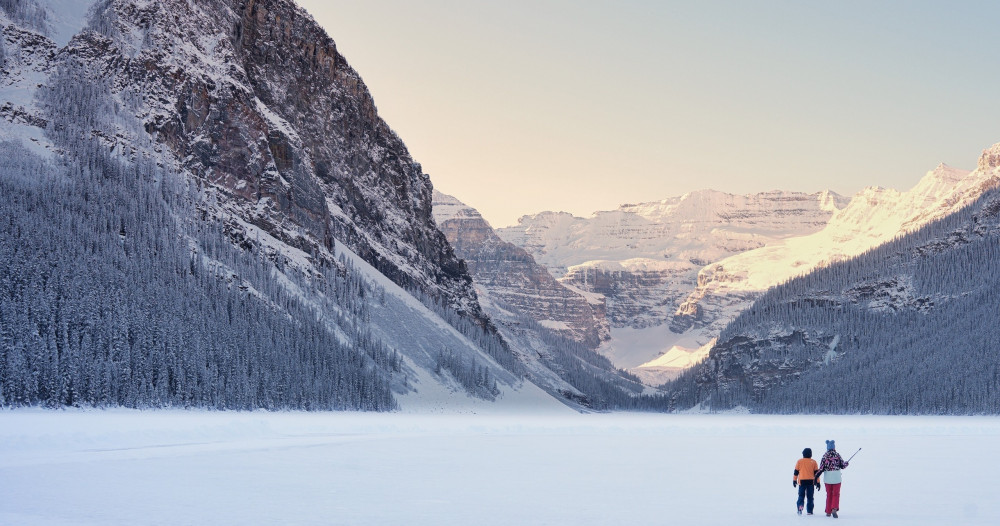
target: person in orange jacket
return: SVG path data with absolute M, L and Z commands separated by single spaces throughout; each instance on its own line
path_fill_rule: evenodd
M 797 461 L 793 474 L 793 487 L 798 487 L 797 513 L 802 514 L 804 503 L 806 511 L 809 515 L 813 515 L 814 505 L 814 490 L 820 489 L 820 484 L 816 477 L 816 473 L 818 470 L 817 462 L 812 458 L 812 452 L 811 448 L 805 448 L 802 453 L 803 457 Z

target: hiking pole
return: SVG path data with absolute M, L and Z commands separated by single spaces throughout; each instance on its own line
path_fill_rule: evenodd
M 855 453 L 851 455 L 851 457 L 846 461 L 848 462 L 859 452 L 860 452 L 862 448 L 859 448 Z

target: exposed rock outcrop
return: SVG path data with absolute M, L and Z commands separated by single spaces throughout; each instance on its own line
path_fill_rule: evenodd
M 604 314 L 603 302 L 599 299 L 591 300 L 559 282 L 525 250 L 502 240 L 476 210 L 445 194 L 434 192 L 434 209 L 438 224 L 459 256 L 464 260 L 482 296 L 488 297 L 498 304 L 516 310 L 516 317 L 526 317 L 589 348 L 593 349 L 609 338 L 609 326 Z M 497 320 L 505 319 L 504 312 L 496 311 L 489 314 Z

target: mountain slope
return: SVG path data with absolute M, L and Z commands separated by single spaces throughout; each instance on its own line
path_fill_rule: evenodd
M 187 405 L 203 406 L 390 409 L 428 389 L 473 404 L 496 401 L 515 391 L 545 394 L 521 380 L 522 367 L 479 306 L 468 272 L 433 221 L 430 182 L 399 139 L 380 118 L 361 79 L 311 17 L 288 0 L 145 1 L 115 0 L 67 5 L 61 0 L 0 2 L 4 105 L 0 109 L 0 145 L 5 153 L 4 194 L 21 196 L 3 207 L 4 305 L 0 306 L 0 329 L 4 368 L 0 370 L 0 404 Z M 66 15 L 89 7 L 88 16 L 73 26 Z
M 704 363 L 686 373 L 671 386 L 679 407 L 701 404 L 716 408 L 744 405 L 762 412 L 995 413 L 1000 404 L 1000 362 L 996 356 L 1000 335 L 987 320 L 995 319 L 1000 281 L 998 261 L 1000 242 L 999 144 L 983 152 L 975 176 L 978 186 L 970 190 L 977 198 L 958 211 L 852 259 L 833 264 L 768 291 L 724 330 Z
M 845 207 L 834 214 L 823 229 L 810 235 L 787 238 L 771 245 L 728 257 L 705 267 L 698 272 L 697 286 L 675 312 L 671 327 L 678 332 L 685 332 L 681 339 L 692 340 L 702 347 L 691 359 L 704 356 L 723 328 L 768 288 L 819 267 L 850 258 L 956 211 L 976 199 L 985 189 L 984 184 L 991 175 L 986 171 L 978 170 L 971 172 L 942 165 L 927 174 L 911 189 L 905 192 L 875 187 L 868 188 L 856 194 Z M 661 362 L 653 361 L 642 368 L 657 367 Z
M 498 302 L 515 307 L 522 314 L 536 320 L 541 324 L 584 346 L 595 348 L 608 337 L 609 328 L 603 312 L 603 303 L 591 303 L 583 296 L 567 288 L 555 279 L 524 250 L 500 239 L 492 228 L 477 211 L 452 197 L 435 191 L 433 199 L 434 212 L 437 223 L 459 256 L 465 261 L 476 284 Z

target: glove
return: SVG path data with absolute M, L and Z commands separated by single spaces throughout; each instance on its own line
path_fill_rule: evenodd
M 797 481 L 793 480 L 793 488 L 796 487 L 797 487 Z
M 819 491 L 822 489 L 821 484 L 818 480 L 815 483 L 816 490 Z

